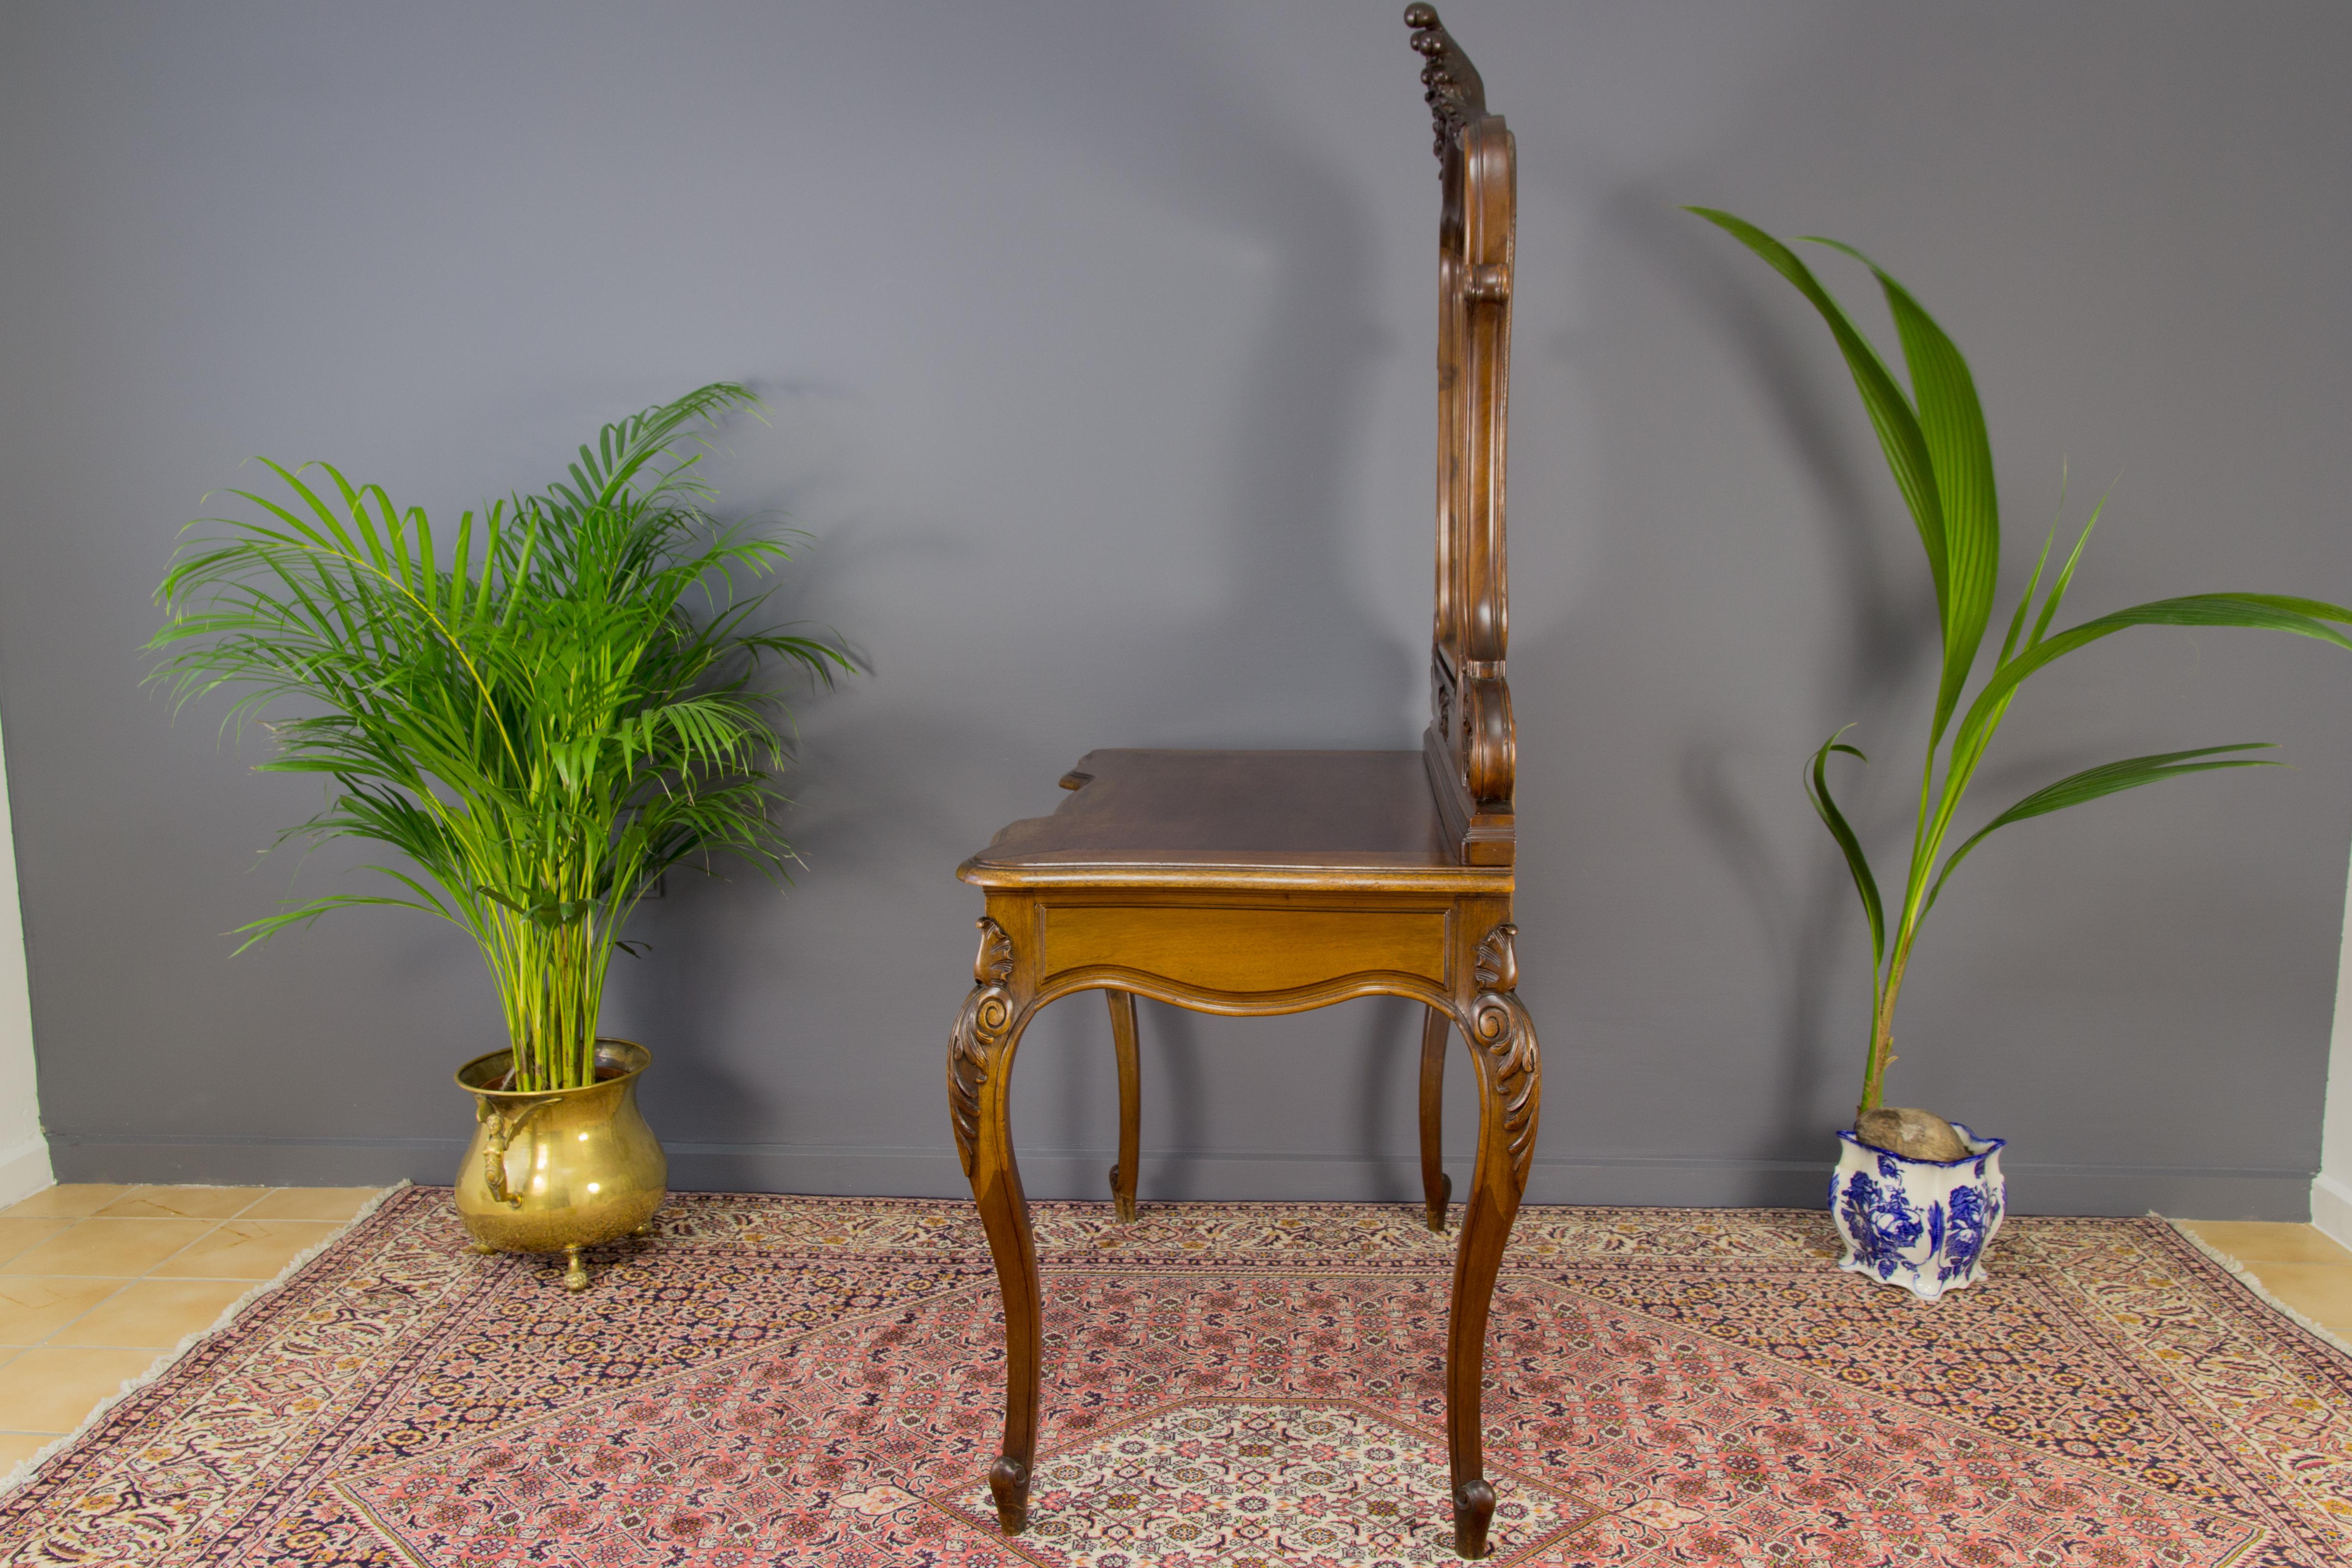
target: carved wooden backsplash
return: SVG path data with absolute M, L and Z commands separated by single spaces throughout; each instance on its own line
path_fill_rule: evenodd
M 1414 5 L 1406 13 L 1414 48 L 1428 59 L 1422 74 L 1442 170 L 1435 603 L 1432 660 L 1433 717 L 1426 751 L 1446 826 L 1472 863 L 1509 864 L 1513 859 L 1516 734 L 1505 664 L 1508 627 L 1505 491 L 1511 302 L 1516 229 L 1515 143 L 1503 118 L 1487 110 L 1482 78 L 1429 5 Z

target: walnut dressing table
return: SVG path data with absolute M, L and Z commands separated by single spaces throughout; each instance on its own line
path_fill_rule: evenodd
M 1004 1301 L 1008 1355 L 1004 1438 L 988 1479 L 1004 1531 L 1024 1531 L 1038 1427 L 1042 1307 L 1037 1255 L 1008 1128 L 1009 1074 L 1022 1032 L 1042 1006 L 1076 991 L 1104 991 L 1109 1003 L 1120 1091 L 1119 1153 L 1110 1182 L 1120 1218 L 1134 1217 L 1139 1094 L 1135 996 L 1224 1016 L 1286 1015 L 1370 994 L 1409 997 L 1424 1005 L 1419 1128 L 1427 1224 L 1443 1232 L 1450 1195 L 1438 1131 L 1446 1045 L 1459 1030 L 1475 1066 L 1480 1109 L 1476 1159 L 1458 1237 L 1445 1359 L 1447 1431 L 1456 1552 L 1483 1557 L 1496 1495 L 1483 1475 L 1480 1394 L 1489 1305 L 1501 1256 L 1524 1190 L 1538 1119 L 1540 1069 L 1536 1035 L 1517 998 L 1513 916 L 1515 736 L 1504 663 L 1507 631 L 1504 464 L 1515 210 L 1514 143 L 1502 118 L 1486 111 L 1482 80 L 1427 5 L 1408 9 L 1442 166 L 1436 584 L 1430 724 L 1421 752 L 1097 750 L 1060 780 L 1074 794 L 1053 816 L 1012 824 L 958 872 L 987 895 L 973 984 L 953 1028 L 947 1071 L 954 1133 L 991 1247 Z

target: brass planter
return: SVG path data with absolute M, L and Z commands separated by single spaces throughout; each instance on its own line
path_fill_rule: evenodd
M 585 1087 L 534 1094 L 489 1089 L 508 1073 L 512 1052 L 502 1050 L 476 1058 L 457 1072 L 457 1084 L 476 1098 L 478 1128 L 457 1177 L 456 1204 L 478 1253 L 565 1253 L 565 1288 L 581 1291 L 590 1283 L 581 1249 L 645 1231 L 666 1195 L 667 1158 L 635 1103 L 636 1079 L 650 1061 L 650 1052 L 632 1041 L 599 1037 L 596 1064 L 615 1075 Z

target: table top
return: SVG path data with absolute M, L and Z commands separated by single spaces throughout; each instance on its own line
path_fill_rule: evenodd
M 1065 778 L 1076 789 L 1053 816 L 1013 822 L 958 870 L 964 880 L 986 887 L 1098 885 L 1377 889 L 1508 893 L 1512 868 L 1465 865 L 1444 833 L 1421 751 L 1265 751 L 1118 749 L 1089 752 Z

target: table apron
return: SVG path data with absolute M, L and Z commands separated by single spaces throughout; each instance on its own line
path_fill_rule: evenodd
M 1353 976 L 1379 973 L 1418 977 L 1444 991 L 1454 949 L 1454 910 L 1446 906 L 1397 909 L 1287 906 L 1129 904 L 1041 900 L 1037 911 L 1039 974 L 1045 987 L 1073 971 L 1114 966 L 1159 975 L 1185 987 L 1228 994 L 1286 992 L 1324 987 Z

